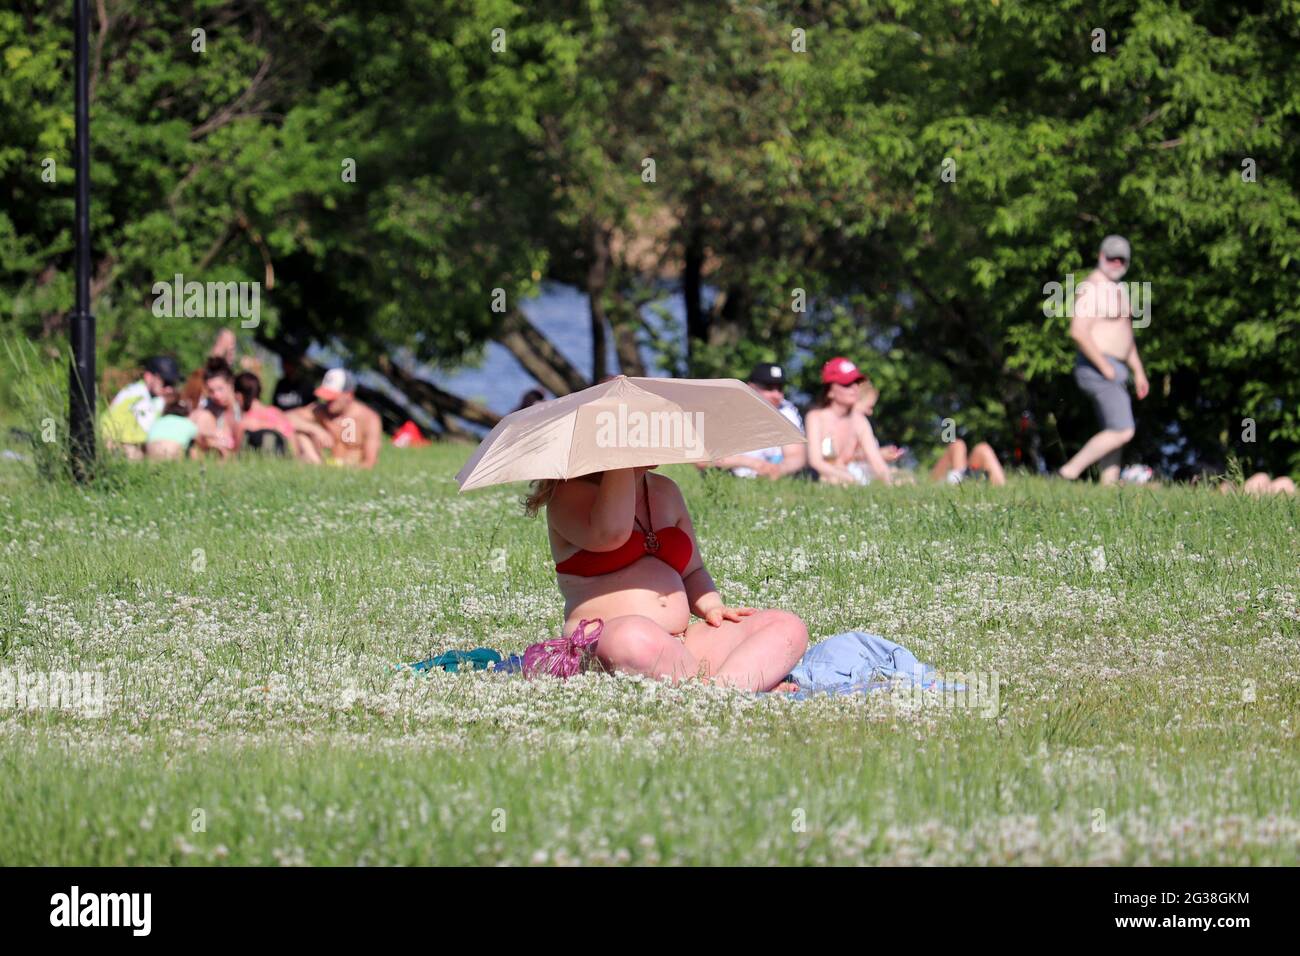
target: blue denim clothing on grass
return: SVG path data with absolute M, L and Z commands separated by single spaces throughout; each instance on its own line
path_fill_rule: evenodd
M 914 685 L 942 690 L 965 690 L 962 685 L 944 683 L 933 677 L 934 668 L 921 662 L 903 646 L 882 637 L 864 632 L 852 631 L 834 635 L 809 648 L 791 673 L 789 678 L 801 688 L 793 695 L 794 699 L 803 699 L 817 693 L 839 694 L 864 693 L 885 688 L 896 678 L 906 678 Z

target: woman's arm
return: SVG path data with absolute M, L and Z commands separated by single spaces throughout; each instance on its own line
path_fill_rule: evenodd
M 710 611 L 723 609 L 725 606 L 707 569 L 701 563 L 695 570 L 687 573 L 683 578 L 690 610 L 698 617 L 706 618 Z
M 855 430 L 866 461 L 877 479 L 886 484 L 892 484 L 891 475 L 869 422 L 864 415 L 855 413 Z
M 547 508 L 548 523 L 565 539 L 582 549 L 601 552 L 615 550 L 628 540 L 633 526 L 636 492 L 634 469 L 619 469 L 604 472 L 598 485 L 579 479 L 562 482 L 556 489 Z
M 215 416 L 205 409 L 197 409 L 190 414 L 189 418 L 197 426 L 197 433 L 193 445 L 204 451 L 214 450 L 224 455 L 224 450 L 222 446 L 221 437 L 218 431 Z
M 682 575 L 690 610 L 712 626 L 719 626 L 723 620 L 737 621 L 742 617 L 753 613 L 753 608 L 730 608 L 726 606 L 718 592 L 711 576 L 704 565 L 693 525 L 679 488 L 670 481 L 679 517 L 675 525 L 689 535 L 694 546 L 691 558 Z
M 748 468 L 759 474 L 775 477 L 773 465 L 764 459 L 749 455 L 737 454 L 712 461 L 707 464 L 713 467 L 729 469 L 738 468 Z
M 769 477 L 778 478 L 798 473 L 806 466 L 808 460 L 806 443 L 791 443 L 782 447 L 783 460 L 775 466 L 774 471 Z

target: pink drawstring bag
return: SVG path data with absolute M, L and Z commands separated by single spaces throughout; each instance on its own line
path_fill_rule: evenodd
M 523 663 L 523 673 L 526 678 L 544 674 L 566 679 L 581 672 L 585 650 L 597 642 L 603 629 L 603 619 L 584 620 L 579 623 L 572 635 L 530 645 L 525 651 Z M 596 625 L 590 634 L 586 629 L 588 625 Z

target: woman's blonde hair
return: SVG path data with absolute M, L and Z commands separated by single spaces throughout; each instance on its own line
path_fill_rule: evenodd
M 523 500 L 523 504 L 526 515 L 530 517 L 535 516 L 542 507 L 548 503 L 559 483 L 558 479 L 538 479 L 530 482 L 530 492 Z
M 526 515 L 530 517 L 535 516 L 544 505 L 548 505 L 555 490 L 561 483 L 561 479 L 538 479 L 530 482 L 530 493 L 522 500 Z M 596 472 L 579 476 L 576 480 L 599 484 L 605 472 Z

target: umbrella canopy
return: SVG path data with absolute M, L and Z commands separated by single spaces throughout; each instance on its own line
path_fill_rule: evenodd
M 491 430 L 456 477 L 461 492 L 485 486 L 538 479 L 568 479 L 595 472 L 632 467 L 705 461 L 775 446 L 805 442 L 804 434 L 745 384 L 735 379 L 618 378 L 508 414 Z

